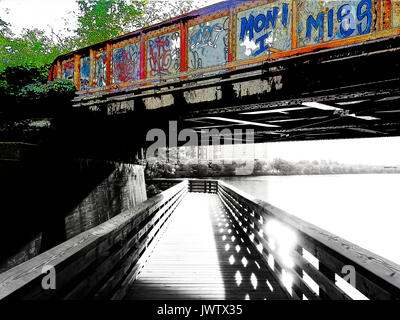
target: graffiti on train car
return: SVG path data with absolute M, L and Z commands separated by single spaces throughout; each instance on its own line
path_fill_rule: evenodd
M 297 31 L 298 33 L 300 46 L 307 46 L 315 44 L 367 34 L 371 32 L 373 21 L 373 4 L 372 0 L 360 0 L 358 1 L 331 1 L 324 3 L 308 1 L 303 1 L 298 7 L 298 11 L 301 17 L 298 21 Z
M 72 61 L 66 61 L 68 62 L 64 62 L 62 66 L 63 76 L 63 78 L 68 80 L 73 81 L 74 79 L 74 62 Z
M 228 61 L 229 35 L 228 36 L 229 28 L 229 18 L 224 17 L 212 21 L 201 23 L 189 29 L 189 69 L 194 70 L 221 65 Z
M 140 55 L 141 55 L 139 42 L 134 44 L 128 45 L 121 48 L 115 49 L 113 51 L 113 79 L 115 84 L 119 84 L 134 81 L 140 79 Z
M 148 75 L 151 77 L 161 77 L 180 72 L 180 56 L 181 38 L 179 32 L 173 32 L 168 34 L 156 37 L 148 40 Z
M 251 57 L 255 57 L 272 52 L 276 52 L 290 50 L 292 46 L 291 37 L 291 18 L 292 11 L 287 2 L 277 1 L 277 2 L 265 5 L 259 6 L 238 13 L 238 28 L 237 33 L 239 41 L 238 46 L 238 59 L 247 59 Z
M 81 69 L 80 67 L 81 74 L 80 79 L 80 90 L 86 90 L 88 89 L 90 85 L 89 81 L 90 77 L 90 58 L 88 57 L 82 57 L 80 60 Z
M 97 85 L 97 86 L 101 87 L 106 86 L 106 80 L 107 60 L 107 56 L 106 52 L 101 52 L 96 55 L 95 60 L 95 81 Z

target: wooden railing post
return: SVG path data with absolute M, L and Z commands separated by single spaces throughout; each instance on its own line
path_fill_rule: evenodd
M 293 290 L 297 296 L 301 299 L 303 298 L 303 292 L 298 287 L 294 287 Z M 294 270 L 302 279 L 303 277 L 303 269 L 301 268 L 297 265 L 295 265 Z M 303 249 L 301 246 L 297 245 L 295 248 L 295 250 L 301 257 L 303 254 Z
M 319 262 L 319 271 L 332 282 L 335 283 L 335 273 L 328 268 L 323 263 Z M 324 292 L 320 286 L 319 292 L 320 290 L 319 294 L 320 298 L 324 300 L 331 300 L 331 297 Z
M 363 295 L 367 298 L 383 300 L 400 299 L 400 266 L 384 258 L 370 252 L 358 246 L 287 213 L 247 194 L 223 182 L 219 182 L 219 196 L 224 204 L 239 220 L 248 235 L 253 234 L 257 242 L 263 245 L 262 256 L 268 268 L 270 254 L 275 259 L 274 268 L 271 268 L 280 280 L 284 270 L 293 277 L 292 294 L 293 298 L 303 299 L 303 295 L 308 299 L 348 300 L 359 298 Z M 286 269 L 286 263 L 277 249 L 280 241 L 286 241 L 278 236 L 272 247 L 269 241 L 269 235 L 257 232 L 269 221 L 274 221 L 277 225 L 276 231 L 280 233 L 279 228 L 292 233 L 296 239 L 296 246 L 288 252 L 292 267 Z M 341 275 L 342 268 L 350 264 L 357 269 L 357 282 L 352 284 L 355 290 L 336 285 L 336 275 Z M 257 212 L 256 216 L 252 216 L 252 212 Z M 282 287 L 287 285 L 281 281 Z M 308 281 L 309 277 L 313 282 Z
M 0 299 L 20 300 L 73 299 L 119 299 L 123 297 L 127 289 L 136 276 L 151 250 L 145 250 L 154 247 L 166 226 L 172 214 L 187 193 L 187 181 L 183 181 L 174 187 L 146 201 L 132 209 L 121 213 L 108 221 L 73 238 L 28 261 L 0 274 Z M 55 290 L 43 290 L 41 283 L 43 277 L 42 270 L 43 265 L 51 265 L 57 270 L 57 285 Z

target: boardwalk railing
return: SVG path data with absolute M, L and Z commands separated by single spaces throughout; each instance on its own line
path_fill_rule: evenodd
M 166 190 L 182 182 L 184 180 L 180 179 L 169 179 L 159 178 L 155 178 L 153 179 L 146 179 L 146 184 L 149 185 L 155 185 L 158 189 L 162 190 Z
M 219 181 L 215 180 L 193 179 L 189 179 L 189 192 L 198 193 L 217 193 L 218 189 L 218 182 Z M 164 190 L 168 189 L 183 181 L 182 179 L 173 179 L 156 178 L 152 179 L 147 179 L 146 182 L 147 185 L 156 185 L 159 189 Z
M 400 299 L 400 266 L 334 235 L 253 197 L 219 180 L 219 196 L 229 210 L 231 214 L 261 253 L 266 266 L 275 274 L 283 286 L 287 288 L 292 297 L 296 299 L 360 299 L 364 298 L 373 299 Z M 351 282 L 352 286 L 347 282 L 343 278 Z
M 122 299 L 143 266 L 162 235 L 172 214 L 187 192 L 217 193 L 238 228 L 236 232 L 248 237 L 259 251 L 266 268 L 270 270 L 292 299 L 357 299 L 361 298 L 376 299 L 400 299 L 400 266 L 353 244 L 253 197 L 221 181 L 211 180 L 185 180 L 153 198 L 136 207 L 133 211 L 125 212 L 103 224 L 86 232 L 0 275 L 0 299 Z M 42 282 L 50 279 L 51 271 L 49 267 L 54 269 L 56 277 L 55 290 L 44 290 Z
M 194 193 L 214 193 L 214 194 L 218 192 L 218 181 L 212 180 L 194 180 L 194 179 L 189 181 L 189 192 Z
M 60 245 L 0 275 L 0 299 L 119 299 L 125 297 L 125 291 L 139 272 L 166 225 L 170 216 L 188 191 L 188 182 L 184 181 L 170 189 L 139 205 L 132 211 L 124 212 L 103 224 L 79 235 Z M 46 281 L 51 284 L 52 269 L 54 271 L 55 279 L 55 290 L 44 290 L 41 282 Z

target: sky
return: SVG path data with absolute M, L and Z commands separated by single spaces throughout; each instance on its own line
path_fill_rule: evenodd
M 75 24 L 75 20 L 71 12 L 78 9 L 75 0 L 0 0 L 0 17 L 4 20 L 12 24 L 14 33 L 15 31 L 18 35 L 23 28 L 39 28 L 50 32 L 51 27 L 56 31 L 63 30 L 64 22 L 63 18 L 67 18 L 69 22 L 69 27 L 73 27 Z M 205 6 L 222 1 L 220 0 L 196 0 Z M 160 0 L 164 2 L 169 0 Z M 8 13 L 6 9 L 9 9 Z
M 384 165 L 400 165 L 400 138 L 380 138 L 378 139 L 368 139 L 346 140 L 324 141 L 285 143 L 278 143 L 268 144 L 268 158 L 272 158 L 280 157 L 291 161 L 310 160 L 331 160 L 346 163 L 354 163 Z M 71 12 L 77 9 L 75 0 L 0 0 L 0 17 L 4 20 L 11 23 L 14 27 L 13 31 L 18 33 L 23 28 L 31 28 L 35 27 L 47 30 L 49 33 L 52 27 L 56 32 L 62 30 L 64 25 L 63 17 L 69 19 L 69 26 L 73 27 L 75 21 Z M 209 5 L 218 2 L 220 0 L 202 0 L 204 5 Z
M 384 165 L 387 166 L 400 166 L 400 138 L 394 137 L 392 138 L 373 138 L 337 140 L 314 141 L 294 142 L 271 143 L 267 144 L 267 160 L 272 160 L 276 158 L 282 158 L 290 161 L 313 160 L 330 160 L 348 164 Z
M 72 24 L 75 24 L 68 12 L 78 9 L 74 0 L 0 0 L 0 17 L 7 22 L 11 23 L 13 32 L 18 33 L 24 28 L 39 28 L 50 32 L 52 26 L 55 31 L 59 31 L 63 28 L 64 24 L 63 18 L 69 18 Z

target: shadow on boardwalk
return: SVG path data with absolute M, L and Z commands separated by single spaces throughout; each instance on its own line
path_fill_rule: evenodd
M 188 194 L 178 207 L 168 228 L 135 282 L 128 292 L 127 299 L 142 300 L 240 300 L 249 299 L 254 300 L 287 299 L 287 296 L 263 263 L 258 252 L 247 238 L 242 234 L 239 226 L 233 222 L 218 196 L 214 194 Z

